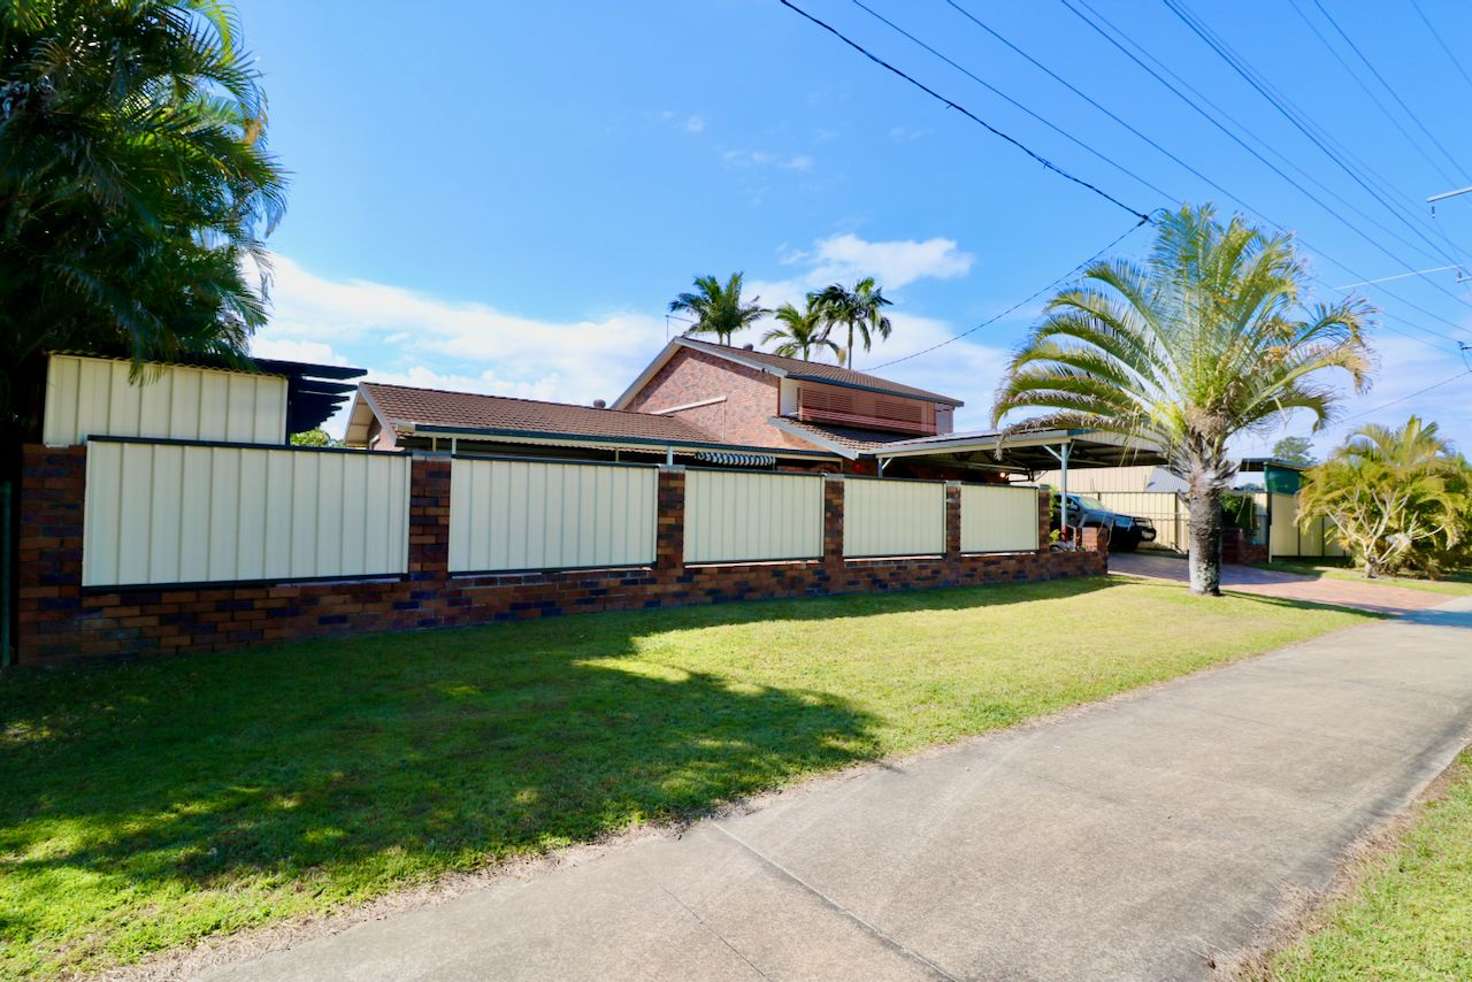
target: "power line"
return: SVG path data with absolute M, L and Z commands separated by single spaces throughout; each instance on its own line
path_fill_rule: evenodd
M 1400 96 L 1395 89 L 1376 68 L 1359 47 L 1339 25 L 1320 0 L 1313 0 L 1314 4 L 1329 23 L 1360 60 L 1428 139 L 1464 177 L 1472 181 L 1472 176 L 1456 160 L 1424 124 L 1419 117 Z
M 968 77 L 1014 107 L 1151 190 L 1169 200 L 1177 200 L 1177 196 L 1167 192 L 1071 134 L 1029 108 L 876 11 L 859 0 L 851 0 L 856 6 L 945 63 Z
M 1063 274 L 1017 303 L 988 319 L 939 343 L 893 360 L 866 369 L 866 371 L 876 371 L 923 355 L 955 342 L 1008 316 L 1064 282 L 1111 250 L 1130 235 L 1150 221 L 1148 217 L 1142 219 L 1123 233 Z
M 1204 25 L 1198 22 L 1194 15 L 1185 10 L 1178 0 L 1163 0 L 1166 6 L 1238 74 L 1349 176 L 1396 217 L 1418 234 L 1422 234 L 1413 224 L 1397 211 L 1358 174 L 1328 148 L 1306 125 L 1290 112 L 1244 67 L 1245 63 L 1227 52 Z M 1472 303 L 1448 290 L 1434 281 L 1423 277 L 1431 285 L 1458 303 L 1472 307 Z M 1360 232 L 1365 238 L 1408 270 L 1414 270 L 1413 266 L 1391 253 L 1370 237 Z M 1449 262 L 1456 263 L 1455 257 L 1442 253 Z
M 1047 169 L 1091 192 L 1144 221 L 1150 220 L 1148 214 L 1126 204 L 1096 186 L 1066 171 L 1031 149 L 1021 142 L 993 126 L 961 105 L 947 98 L 868 50 L 830 25 L 787 0 L 777 0 L 783 5 L 834 36 L 876 64 L 891 72 L 950 108 L 962 114 L 995 135 L 1019 149 Z
M 1286 227 L 1268 217 L 1259 209 L 1255 208 L 1243 199 L 1195 168 L 1136 128 L 1065 79 L 980 20 L 952 0 L 946 0 L 947 4 L 1027 61 L 1124 128 L 1207 184 L 1251 213 L 1257 214 L 1261 218 L 1281 231 L 1286 232 Z M 1460 326 L 1380 286 L 1382 292 L 1433 319 L 1438 320 L 1457 330 L 1464 330 Z M 1414 268 L 1375 242 L 1317 199 L 1313 199 L 1337 218 L 1366 238 L 1405 268 L 1414 270 Z M 1155 78 L 1220 128 L 1221 124 L 1168 83 L 1152 72 Z M 1320 250 L 1313 249 L 1330 262 L 1357 278 L 1362 280 L 1370 278 L 1356 271 L 1351 267 Z M 1415 328 L 1456 343 L 1454 339 L 1422 327 L 1412 324 Z M 1314 197 L 1274 167 L 1273 169 L 1310 198 Z M 1307 248 L 1314 249 L 1308 242 L 1300 237 L 1299 241 Z M 1236 135 L 1223 128 L 1227 135 L 1240 142 Z M 1253 151 L 1244 144 L 1244 148 Z M 1255 156 L 1261 157 L 1254 152 Z
M 1465 370 L 1448 378 L 1396 399 L 1364 411 L 1344 417 L 1339 420 L 1341 424 L 1376 413 L 1452 383 L 1462 378 L 1472 375 L 1472 370 Z
M 1451 258 L 1439 250 L 1431 251 L 1397 233 L 1301 168 L 1242 123 L 1217 105 L 1154 57 L 1126 32 L 1112 23 L 1084 0 L 1079 0 L 1080 5 L 1122 37 L 1144 56 L 1153 62 L 1183 88 L 1190 90 L 1195 96 L 1309 181 L 1374 226 L 1408 247 L 1429 258 L 1446 260 Z M 1168 81 L 1067 0 L 1059 1 L 1078 18 L 1214 126 L 1265 165 L 1340 221 L 1346 221 L 1270 162 L 1212 115 Z M 1433 226 L 1444 238 L 1445 234 L 1438 226 Z
M 1456 56 L 1453 51 L 1445 42 L 1440 34 L 1426 15 L 1417 0 L 1411 0 L 1411 4 L 1417 14 L 1432 36 L 1451 62 L 1467 83 L 1472 89 L 1472 77 Z
M 870 60 L 903 79 L 949 107 L 955 109 L 995 134 L 1000 136 L 1021 149 L 1032 157 L 1042 162 L 1050 169 L 1083 186 L 1141 219 L 1141 224 L 1150 221 L 1149 216 L 1135 210 L 1100 189 L 1069 174 L 1039 156 L 1019 142 L 997 130 L 958 104 L 946 98 L 898 68 L 875 55 L 831 26 L 803 10 L 787 0 L 778 1 L 806 19 L 837 37 L 846 44 L 858 51 Z M 1037 67 L 1067 87 L 1096 108 L 1133 133 L 1138 137 L 1226 196 L 1237 202 L 1249 211 L 1254 212 L 1282 231 L 1287 231 L 1281 224 L 1272 221 L 1238 197 L 1191 166 L 1079 90 L 1009 42 L 997 35 L 998 39 L 1002 41 Z M 1381 287 L 1386 294 L 1429 317 L 1442 321 L 1455 329 L 1461 329 L 1459 326 Z M 1351 275 L 1361 279 L 1367 279 L 1362 274 L 1322 252 L 1325 258 Z M 1394 318 L 1414 328 L 1455 343 L 1455 340 L 1401 318 Z M 1385 325 L 1388 329 L 1424 344 L 1440 352 L 1439 348 L 1422 339 Z M 952 3 L 950 4 L 970 19 L 969 13 Z M 1325 286 L 1329 286 L 1317 277 L 1310 277 Z M 978 26 L 993 32 L 978 22 Z M 1311 248 L 1306 241 L 1300 240 L 1307 247 Z M 1408 268 L 1413 268 L 1403 262 Z M 917 355 L 925 352 L 916 352 Z
M 1400 133 L 1409 145 L 1449 184 L 1453 184 L 1457 181 L 1435 160 L 1390 111 L 1381 100 L 1365 82 L 1359 73 L 1355 71 L 1307 15 L 1297 0 L 1289 0 L 1294 11 L 1319 41 L 1356 84 Z

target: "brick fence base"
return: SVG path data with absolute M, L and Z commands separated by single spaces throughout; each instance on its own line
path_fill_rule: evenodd
M 409 573 L 401 577 L 351 581 L 99 589 L 81 588 L 81 566 L 85 448 L 25 447 L 20 505 L 18 654 L 22 665 L 54 664 L 86 656 L 132 655 L 169 650 L 212 651 L 304 637 L 467 625 L 601 611 L 668 607 L 738 601 L 1035 581 L 1106 573 L 1107 557 L 1103 542 L 1093 550 L 968 555 L 959 553 L 960 487 L 947 488 L 947 553 L 940 557 L 854 561 L 842 559 L 843 481 L 826 480 L 824 558 L 813 561 L 685 566 L 683 562 L 684 472 L 667 468 L 660 472 L 656 560 L 652 568 L 457 577 L 448 574 L 450 462 L 442 457 L 420 457 L 412 461 L 409 530 Z M 1045 534 L 1047 497 L 1040 497 Z

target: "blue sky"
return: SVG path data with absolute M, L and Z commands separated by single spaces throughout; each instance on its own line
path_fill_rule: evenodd
M 643 0 L 639 3 L 416 4 L 329 0 L 245 0 L 240 13 L 270 93 L 272 147 L 293 174 L 289 213 L 275 236 L 274 323 L 257 338 L 258 353 L 360 364 L 381 379 L 578 402 L 615 397 L 666 339 L 665 303 L 697 274 L 744 270 L 752 292 L 771 305 L 832 280 L 875 274 L 895 301 L 895 337 L 856 362 L 865 369 L 932 345 L 1015 304 L 1130 228 L 1135 220 L 888 74 L 773 0 Z M 1092 0 L 1092 7 L 1326 189 L 1309 188 L 1415 270 L 1472 260 L 1472 199 L 1444 203 L 1431 227 L 1424 196 L 1472 181 L 1472 135 L 1464 109 L 1472 90 L 1409 4 L 1326 3 L 1325 7 L 1395 91 L 1381 89 L 1311 0 L 1192 6 L 1231 47 L 1402 198 L 1387 211 L 1214 55 L 1163 3 Z M 957 3 L 1208 178 L 1367 278 L 1400 275 L 1405 268 L 1271 172 L 1106 43 L 1058 0 L 1011 4 Z M 1242 208 L 1029 64 L 941 0 L 866 0 L 871 8 L 1170 196 Z M 1452 337 L 1472 341 L 1472 295 L 1449 270 L 1385 284 L 1403 299 L 1363 289 L 1387 314 L 1373 336 L 1379 364 L 1373 392 L 1345 400 L 1344 414 L 1362 414 L 1465 369 Z M 1020 112 L 846 0 L 797 0 L 804 7 L 1055 162 L 1144 212 L 1172 202 Z M 1040 307 L 1034 303 L 993 325 L 882 373 L 965 399 L 958 426 L 984 427 L 999 370 Z M 1472 387 L 1466 377 L 1366 417 L 1398 421 L 1414 410 L 1435 419 L 1463 446 L 1472 448 Z M 1418 0 L 1442 37 L 1472 71 L 1472 9 L 1443 0 Z M 1357 279 L 1315 252 L 1310 257 L 1323 297 Z M 1388 119 L 1301 19 L 1298 10 L 1331 42 L 1395 119 Z M 1308 431 L 1302 419 L 1238 442 L 1241 453 L 1260 452 L 1280 435 Z M 1148 228 L 1129 236 L 1116 251 L 1137 255 L 1150 241 Z M 1321 449 L 1338 441 L 1356 417 L 1318 435 Z M 1418 248 L 1412 248 L 1349 209 L 1352 205 Z M 1393 99 L 1402 98 L 1445 155 Z

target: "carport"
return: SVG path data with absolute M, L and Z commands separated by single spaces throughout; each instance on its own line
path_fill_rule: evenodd
M 945 434 L 886 444 L 872 452 L 881 475 L 892 460 L 924 458 L 929 462 L 954 468 L 982 470 L 1022 476 L 1030 482 L 1040 473 L 1055 469 L 1060 470 L 1061 524 L 1066 528 L 1069 469 L 1166 464 L 1166 459 L 1159 447 L 1148 441 L 1090 429 L 1069 429 L 977 431 Z

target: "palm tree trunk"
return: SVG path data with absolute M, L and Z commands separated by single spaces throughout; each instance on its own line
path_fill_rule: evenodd
M 854 342 L 854 324 L 849 321 L 848 328 L 848 335 L 847 354 L 845 362 L 846 366 L 851 368 L 852 364 L 852 357 Z
M 1198 595 L 1220 596 L 1222 519 L 1221 502 L 1221 489 L 1213 483 L 1198 477 L 1190 482 L 1187 492 L 1189 538 L 1188 556 L 1190 591 Z

